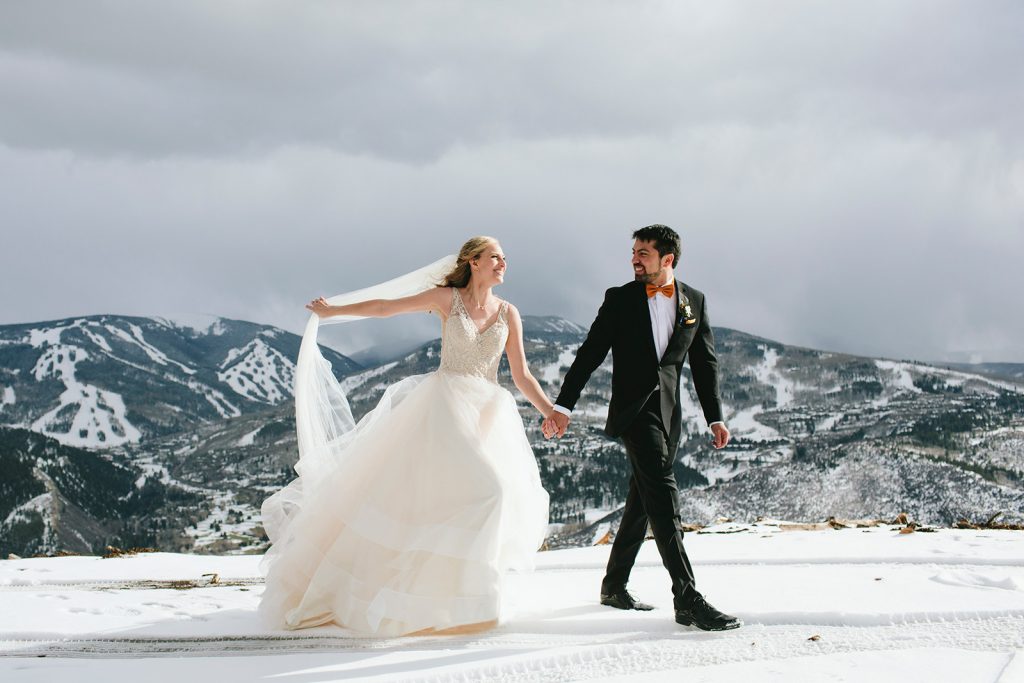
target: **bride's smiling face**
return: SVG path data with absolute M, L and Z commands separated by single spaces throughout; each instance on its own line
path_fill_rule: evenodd
M 506 259 L 499 243 L 494 242 L 487 245 L 479 256 L 473 262 L 473 276 L 479 283 L 490 286 L 503 283 L 506 269 Z

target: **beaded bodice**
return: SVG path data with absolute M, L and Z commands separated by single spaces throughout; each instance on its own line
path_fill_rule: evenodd
M 440 371 L 482 377 L 496 383 L 499 364 L 508 336 L 507 311 L 507 302 L 501 301 L 495 321 L 481 332 L 469 315 L 458 290 L 452 287 L 453 293 L 451 311 L 443 326 L 442 337 Z

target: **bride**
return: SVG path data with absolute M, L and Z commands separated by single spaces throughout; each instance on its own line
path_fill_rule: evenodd
M 274 628 L 295 629 L 334 623 L 359 632 L 381 635 L 474 631 L 493 626 L 499 620 L 503 577 L 507 569 L 528 570 L 544 538 L 549 502 L 513 396 L 496 383 L 501 352 L 506 353 L 515 385 L 546 419 L 554 408 L 525 363 L 521 316 L 514 306 L 496 297 L 491 290 L 505 280 L 506 261 L 499 242 L 488 236 L 467 240 L 457 257 L 443 264 L 443 281 L 432 267 L 349 296 L 316 299 L 305 307 L 314 313 L 305 334 L 296 369 L 296 422 L 299 445 L 298 478 L 263 502 L 264 526 L 273 545 L 260 563 L 267 582 L 258 611 Z M 383 317 L 418 311 L 438 313 L 442 320 L 440 367 L 433 373 L 408 377 L 389 387 L 373 410 L 355 424 L 342 390 L 315 344 L 318 323 L 362 317 Z M 375 298 L 373 294 L 418 291 L 398 298 Z

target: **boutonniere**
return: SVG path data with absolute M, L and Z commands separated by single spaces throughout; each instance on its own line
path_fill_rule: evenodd
M 679 307 L 680 311 L 679 318 L 679 324 L 686 327 L 694 325 L 697 322 L 692 310 L 688 297 L 680 290 L 679 295 Z

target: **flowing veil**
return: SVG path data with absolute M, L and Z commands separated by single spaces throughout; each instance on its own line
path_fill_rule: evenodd
M 303 492 L 304 483 L 322 481 L 327 472 L 339 466 L 355 422 L 345 393 L 331 370 L 331 363 L 324 358 L 316 341 L 320 324 L 334 324 L 360 320 L 363 316 L 337 316 L 322 320 L 312 313 L 304 331 L 296 364 L 294 386 L 296 428 L 299 456 L 295 469 L 299 477 L 264 501 L 261 512 L 264 529 L 273 543 L 285 537 L 290 523 L 302 509 L 304 499 L 309 492 Z M 343 305 L 371 299 L 393 299 L 412 295 L 437 286 L 456 264 L 456 256 L 449 255 L 417 270 L 374 286 L 333 296 L 326 300 L 331 305 Z M 275 553 L 268 552 L 261 563 L 261 569 L 265 575 Z

